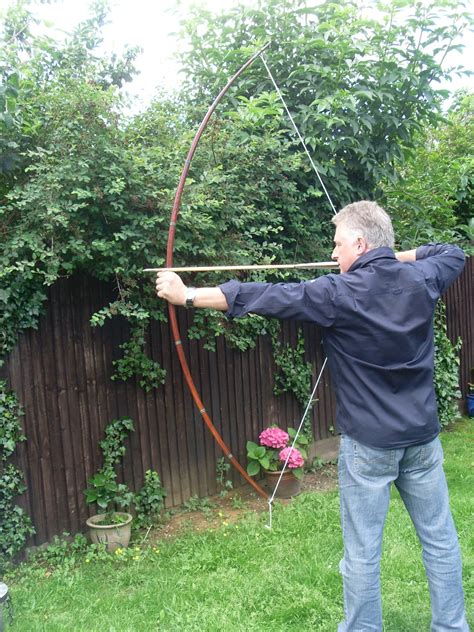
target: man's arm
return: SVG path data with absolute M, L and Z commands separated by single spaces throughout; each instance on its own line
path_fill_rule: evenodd
M 435 278 L 440 294 L 443 294 L 448 288 L 458 277 L 464 268 L 465 258 L 464 252 L 459 247 L 452 244 L 435 243 L 431 243 L 416 248 L 416 257 L 417 265 L 423 269 L 426 277 Z
M 156 285 L 156 290 L 158 297 L 162 298 L 175 305 L 184 306 L 186 301 L 187 289 L 180 277 L 176 273 L 164 271 L 157 274 Z M 222 291 L 217 287 L 211 287 L 207 288 L 196 288 L 195 297 L 193 303 L 193 307 L 202 308 L 210 308 L 226 312 L 229 308 L 225 297 Z
M 416 249 L 397 253 L 395 255 L 398 260 L 404 262 L 414 262 L 424 270 L 425 276 L 436 280 L 436 282 L 441 296 L 461 273 L 464 266 L 465 255 L 459 247 L 451 244 L 432 243 L 421 246 Z
M 335 291 L 334 280 L 329 280 L 336 275 L 327 275 L 311 281 L 291 283 L 275 283 L 253 282 L 241 283 L 235 280 L 223 284 L 218 287 L 196 288 L 192 307 L 216 309 L 227 312 L 230 317 L 238 318 L 251 313 L 285 319 L 293 319 L 314 322 L 325 327 L 332 325 L 335 317 L 333 295 Z M 186 287 L 178 275 L 168 270 L 157 274 L 156 290 L 159 297 L 168 300 L 171 304 L 184 306 L 190 289 Z

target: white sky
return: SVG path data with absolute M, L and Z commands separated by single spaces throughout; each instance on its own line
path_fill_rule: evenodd
M 238 4 L 257 5 L 257 0 L 186 0 L 111 0 L 110 24 L 104 30 L 104 50 L 120 53 L 126 45 L 132 46 L 139 45 L 143 50 L 136 63 L 140 73 L 131 84 L 127 84 L 127 90 L 145 106 L 159 86 L 168 90 L 178 87 L 180 79 L 177 63 L 173 59 L 173 55 L 178 49 L 178 38 L 172 34 L 179 29 L 180 16 L 185 15 L 191 4 L 199 4 L 213 12 Z M 51 4 L 42 4 L 40 0 L 36 0 L 34 7 L 34 14 L 52 24 L 60 36 L 60 30 L 71 31 L 77 23 L 89 15 L 89 0 L 51 0 Z M 466 34 L 466 47 L 462 56 L 455 59 L 451 58 L 452 63 L 463 63 L 467 69 L 474 70 L 474 35 Z M 474 78 L 455 79 L 444 87 L 451 89 L 467 86 L 474 88 Z M 0 7 L 10 4 L 13 0 L 0 0 Z M 470 1 L 474 12 L 474 0 Z
M 109 24 L 104 28 L 104 50 L 119 53 L 127 46 L 139 46 L 143 52 L 138 56 L 135 65 L 140 72 L 131 83 L 126 84 L 125 89 L 146 105 L 154 94 L 157 87 L 172 90 L 179 85 L 180 77 L 178 73 L 179 67 L 173 56 L 178 50 L 179 44 L 178 38 L 173 34 L 179 30 L 180 19 L 186 15 L 190 5 L 196 4 L 216 13 L 223 9 L 239 4 L 256 5 L 257 0 L 110 0 Z M 89 16 L 91 0 L 50 0 L 50 4 L 44 4 L 39 0 L 35 0 L 32 6 L 34 15 L 47 22 L 49 35 L 61 37 L 63 31 L 71 32 L 78 23 Z M 12 4 L 14 0 L 0 0 L 0 8 Z

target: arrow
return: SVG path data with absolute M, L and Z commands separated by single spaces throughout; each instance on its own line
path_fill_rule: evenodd
M 266 270 L 289 269 L 339 269 L 339 264 L 332 262 L 313 262 L 311 263 L 287 264 L 271 264 L 243 265 L 219 266 L 177 267 L 149 268 L 143 269 L 143 272 L 154 272 L 169 271 L 178 273 L 187 272 L 209 272 L 228 271 L 251 270 Z

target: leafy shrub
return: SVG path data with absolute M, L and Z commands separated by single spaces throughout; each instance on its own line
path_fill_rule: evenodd
M 135 516 L 135 525 L 139 528 L 146 528 L 152 526 L 159 520 L 161 512 L 164 506 L 164 498 L 168 495 L 161 483 L 159 475 L 156 471 L 147 470 L 145 474 L 145 478 L 143 486 L 134 496 Z
M 133 422 L 128 416 L 113 421 L 105 428 L 105 438 L 99 443 L 103 456 L 103 468 L 88 480 L 88 487 L 84 492 L 87 503 L 97 505 L 104 513 L 104 522 L 111 524 L 117 523 L 116 508 L 126 509 L 133 501 L 133 494 L 124 483 L 119 485 L 114 467 L 121 459 L 125 453 L 124 441 L 130 431 L 134 429 Z

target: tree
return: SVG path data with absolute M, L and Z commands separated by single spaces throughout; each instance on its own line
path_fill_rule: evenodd
M 428 241 L 453 241 L 462 244 L 467 252 L 472 252 L 472 236 L 469 240 L 468 225 L 473 215 L 473 197 L 474 163 L 472 155 L 472 147 L 474 143 L 474 95 L 462 91 L 456 97 L 444 122 L 437 128 L 430 127 L 418 133 L 416 139 L 418 149 L 403 163 L 397 165 L 398 180 L 387 180 L 383 181 L 384 205 L 392 216 L 401 248 L 410 248 Z
M 336 3 L 328 0 L 316 5 L 300 0 L 269 0 L 254 8 L 240 6 L 217 15 L 196 8 L 183 26 L 183 36 L 190 44 L 182 56 L 189 101 L 196 106 L 208 102 L 252 45 L 268 40 L 273 42 L 266 56 L 277 82 L 283 89 L 291 111 L 338 206 L 354 200 L 375 196 L 381 179 L 394 174 L 395 166 L 416 148 L 414 135 L 423 128 L 440 121 L 441 103 L 446 93 L 436 88 L 436 82 L 457 70 L 443 65 L 448 52 L 460 47 L 456 41 L 462 31 L 472 21 L 461 2 L 438 0 L 414 4 L 399 0 L 388 3 L 362 4 L 353 0 Z M 238 100 L 237 93 L 249 97 L 274 89 L 262 66 L 255 63 L 227 100 L 227 109 L 234 108 Z M 313 173 L 301 174 L 299 185 L 307 190 L 314 178 Z M 319 215 L 324 216 L 322 201 L 319 205 Z

